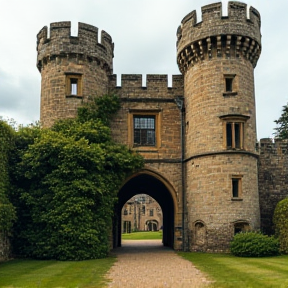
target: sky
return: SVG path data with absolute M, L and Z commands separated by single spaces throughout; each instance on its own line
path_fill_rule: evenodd
M 168 74 L 169 76 L 180 73 L 176 61 L 176 31 L 182 20 L 191 11 L 196 10 L 198 21 L 201 21 L 201 7 L 219 1 L 201 0 L 74 0 L 1 0 L 0 9 L 0 115 L 5 119 L 13 119 L 19 124 L 27 125 L 40 119 L 40 94 L 41 76 L 36 67 L 36 35 L 43 26 L 49 26 L 51 22 L 71 21 L 72 27 L 71 32 L 73 36 L 77 36 L 77 30 L 78 22 L 90 24 L 110 34 L 115 44 L 114 57 L 114 72 L 120 78 L 120 74 Z M 283 106 L 288 103 L 288 59 L 287 55 L 288 37 L 287 31 L 288 25 L 288 0 L 282 0 L 244 0 L 243 2 L 256 8 L 261 13 L 262 52 L 255 70 L 255 85 L 257 132 L 257 139 L 272 137 L 276 126 L 274 121 L 280 117 Z M 224 16 L 226 12 L 227 1 L 222 1 Z

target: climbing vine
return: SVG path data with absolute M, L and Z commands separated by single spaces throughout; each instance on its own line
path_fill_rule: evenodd
M 16 218 L 15 209 L 8 199 L 8 195 L 10 188 L 11 190 L 9 175 L 8 171 L 9 169 L 8 164 L 9 166 L 9 157 L 12 149 L 14 132 L 12 128 L 4 121 L 0 119 L 0 233 L 7 235 L 9 232 Z
M 20 130 L 17 135 L 15 141 L 18 153 L 14 158 L 15 169 L 12 173 L 15 185 L 15 189 L 11 198 L 17 207 L 19 220 L 15 226 L 14 246 L 18 253 L 24 256 L 44 259 L 77 260 L 106 257 L 110 247 L 109 239 L 111 235 L 113 210 L 117 197 L 117 191 L 127 175 L 142 167 L 143 163 L 142 157 L 122 145 L 113 142 L 110 135 L 109 120 L 119 107 L 119 103 L 116 97 L 108 95 L 96 100 L 91 104 L 80 108 L 77 118 L 57 121 L 51 129 L 40 129 L 33 127 Z

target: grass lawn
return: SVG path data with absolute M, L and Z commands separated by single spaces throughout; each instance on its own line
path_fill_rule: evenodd
M 288 255 L 283 256 L 259 258 L 246 258 L 238 257 L 228 254 L 219 254 L 197 253 L 179 252 L 178 254 L 184 258 L 192 262 L 200 270 L 206 273 L 211 280 L 217 281 L 209 287 L 215 287 L 224 288 L 229 287 L 237 288 L 235 287 L 255 288 L 259 287 L 264 288 L 268 287 L 287 288 L 288 286 Z
M 123 233 L 122 236 L 122 240 L 143 240 L 158 239 L 162 239 L 162 231 L 152 231 L 154 232 L 148 231 L 143 231 L 145 232 L 141 232 Z
M 108 257 L 110 258 L 81 261 L 64 261 L 66 262 L 50 260 L 49 261 L 33 260 L 16 260 L 0 263 L 0 287 L 5 288 L 32 288 L 36 287 L 47 288 L 58 288 L 62 287 L 69 288 L 80 288 L 105 287 L 105 278 L 104 276 L 116 260 L 116 258 Z

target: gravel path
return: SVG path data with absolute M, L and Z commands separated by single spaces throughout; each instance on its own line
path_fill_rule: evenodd
M 117 257 L 117 261 L 107 274 L 107 278 L 111 281 L 108 285 L 108 287 L 135 288 L 163 288 L 184 288 L 207 287 L 210 282 L 206 279 L 204 274 L 193 266 L 193 264 L 177 255 L 171 248 L 164 247 L 161 242 L 161 240 L 127 240 L 122 242 L 122 247 L 118 248 L 113 251 Z

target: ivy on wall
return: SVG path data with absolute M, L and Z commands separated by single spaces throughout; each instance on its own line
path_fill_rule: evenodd
M 62 120 L 55 123 L 51 129 L 41 129 L 37 126 L 32 126 L 19 129 L 15 137 L 15 152 L 11 158 L 12 165 L 11 176 L 14 188 L 10 196 L 18 212 L 18 220 L 14 227 L 14 235 L 13 244 L 15 253 L 23 256 L 44 259 L 79 260 L 106 257 L 110 248 L 109 240 L 112 229 L 112 218 L 119 188 L 126 176 L 143 166 L 143 158 L 126 147 L 113 142 L 110 135 L 109 120 L 119 107 L 119 99 L 115 96 L 104 96 L 79 109 L 78 118 Z
M 15 208 L 13 206 L 10 202 L 8 198 L 9 190 L 11 189 L 9 175 L 9 157 L 12 150 L 14 139 L 14 132 L 12 128 L 4 121 L 0 119 L 0 233 L 5 236 L 8 235 L 11 228 L 16 218 Z

